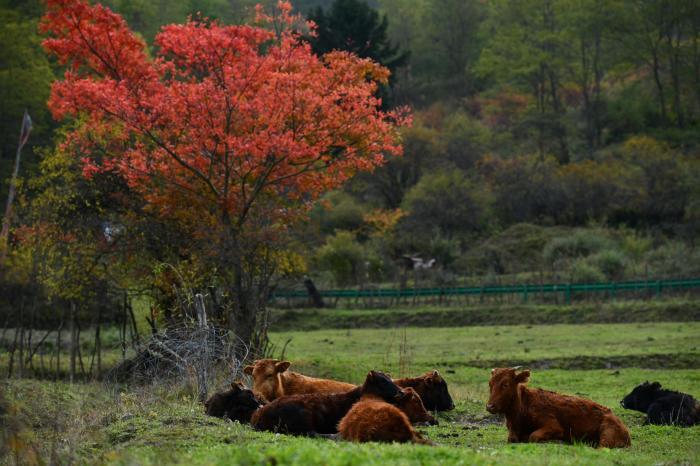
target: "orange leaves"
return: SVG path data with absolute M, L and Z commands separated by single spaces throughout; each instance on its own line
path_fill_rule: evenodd
M 131 185 L 168 217 L 177 210 L 204 203 L 210 214 L 243 222 L 260 198 L 264 200 L 266 214 L 283 210 L 285 215 L 303 210 L 309 201 L 337 186 L 357 171 L 370 170 L 384 162 L 386 156 L 402 152 L 397 128 L 410 122 L 407 110 L 383 113 L 374 94 L 377 84 L 388 79 L 388 71 L 377 64 L 342 52 L 334 52 L 320 59 L 289 29 L 277 34 L 255 26 L 226 26 L 201 20 L 166 26 L 156 38 L 158 53 L 154 61 L 147 58 L 144 44 L 130 32 L 122 18 L 100 5 L 90 6 L 81 0 L 50 0 L 41 30 L 50 35 L 44 46 L 62 61 L 72 64 L 64 79 L 54 84 L 49 105 L 56 117 L 83 116 L 87 130 L 77 130 L 69 137 L 77 146 L 92 149 L 92 156 L 86 157 L 86 175 L 100 168 L 119 169 Z M 287 3 L 279 3 L 280 17 L 266 20 L 295 24 Z M 111 127 L 122 128 L 110 135 Z

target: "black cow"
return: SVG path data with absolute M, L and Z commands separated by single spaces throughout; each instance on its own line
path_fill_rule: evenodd
M 662 389 L 660 382 L 646 382 L 639 385 L 621 401 L 622 407 L 647 413 L 647 423 L 662 425 L 676 425 L 686 427 L 700 423 L 700 404 L 691 395 L 670 390 Z
M 249 423 L 253 412 L 263 405 L 263 401 L 256 397 L 253 392 L 238 382 L 231 383 L 231 389 L 227 391 L 214 394 L 204 403 L 206 414 L 216 417 L 226 417 L 232 420 L 236 420 L 242 423 Z

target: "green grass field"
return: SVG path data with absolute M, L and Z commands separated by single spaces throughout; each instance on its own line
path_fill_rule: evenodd
M 619 401 L 636 383 L 653 379 L 673 388 L 700 396 L 700 323 L 655 323 L 510 326 L 329 330 L 273 333 L 272 337 L 279 347 L 291 337 L 285 354 L 297 370 L 311 374 L 359 382 L 370 368 L 386 370 L 395 376 L 420 373 L 437 367 L 446 378 L 457 409 L 440 415 L 440 425 L 419 430 L 438 445 L 434 447 L 388 444 L 354 444 L 255 432 L 250 427 L 204 416 L 188 385 L 163 383 L 150 387 L 115 388 L 96 383 L 74 385 L 26 380 L 8 382 L 5 395 L 18 410 L 27 428 L 24 435 L 43 457 L 88 464 L 313 464 L 336 465 L 367 464 L 497 464 L 501 465 L 544 464 L 700 464 L 700 426 L 686 429 L 643 425 L 643 414 L 620 408 Z M 633 448 L 623 450 L 598 450 L 584 445 L 534 444 L 508 445 L 502 420 L 487 413 L 484 408 L 488 395 L 489 361 L 532 361 L 531 385 L 587 397 L 611 407 L 632 430 Z M 547 361 L 571 362 L 569 369 L 545 369 Z M 659 362 L 656 368 L 641 368 L 638 362 L 654 356 Z M 592 368 L 578 368 L 582 356 Z M 682 365 L 672 364 L 679 354 Z

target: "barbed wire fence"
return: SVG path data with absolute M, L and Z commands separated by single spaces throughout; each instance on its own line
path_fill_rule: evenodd
M 156 383 L 162 380 L 181 380 L 193 385 L 199 400 L 204 401 L 208 394 L 209 390 L 222 375 L 229 383 L 242 377 L 244 364 L 250 354 L 249 346 L 230 330 L 217 325 L 215 320 L 210 318 L 208 310 L 214 306 L 212 297 L 206 294 L 193 292 L 179 272 L 173 267 L 180 279 L 181 286 L 173 285 L 180 317 L 176 322 L 170 322 L 160 331 L 155 326 L 155 322 L 151 321 L 152 330 L 150 338 L 134 342 L 135 355 L 129 358 L 125 358 L 106 375 L 107 383 L 130 383 L 143 384 Z M 241 354 L 240 348 L 245 349 Z

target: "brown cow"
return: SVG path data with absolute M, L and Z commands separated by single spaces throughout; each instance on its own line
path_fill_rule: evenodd
M 216 393 L 206 400 L 204 404 L 206 414 L 215 417 L 226 417 L 232 420 L 236 420 L 242 423 L 250 423 L 251 415 L 264 403 L 254 396 L 253 392 L 238 382 L 233 382 L 229 391 Z
M 292 371 L 287 370 L 292 363 L 273 359 L 261 359 L 255 361 L 253 365 L 246 366 L 243 372 L 253 377 L 253 390 L 268 401 L 272 401 L 282 396 L 317 393 L 341 393 L 349 391 L 357 387 L 356 385 L 332 380 L 309 377 Z
M 438 370 L 430 371 L 419 377 L 409 378 L 395 379 L 394 382 L 401 387 L 410 387 L 414 388 L 421 398 L 426 409 L 433 411 L 444 411 L 454 409 L 454 403 L 448 391 L 446 382 L 440 375 Z
M 416 424 L 438 425 L 438 421 L 425 408 L 421 398 L 413 388 L 408 387 L 402 389 L 404 396 L 401 400 L 396 403 L 396 406 L 405 413 L 411 423 Z M 364 396 L 363 400 L 369 398 Z
M 372 395 L 387 401 L 395 402 L 400 400 L 406 395 L 384 373 L 370 370 L 363 385 L 343 393 L 318 393 L 286 396 L 278 398 L 255 412 L 252 417 L 251 424 L 256 430 L 276 431 L 285 433 L 301 435 L 330 434 L 337 432 L 337 424 L 350 409 L 354 403 L 358 402 L 363 395 Z
M 417 399 L 424 413 L 427 414 L 418 396 L 411 387 L 403 390 L 406 395 L 399 403 L 399 408 L 374 397 L 364 397 L 352 407 L 349 411 L 341 420 L 338 426 L 339 436 L 345 440 L 357 442 L 410 442 L 422 444 L 433 444 L 424 438 L 412 427 L 411 422 L 420 422 L 425 417 L 415 416 L 419 411 L 413 411 L 416 407 L 415 400 Z M 407 413 L 409 412 L 416 417 L 411 418 Z M 407 389 L 413 393 L 406 393 Z
M 491 413 L 505 414 L 509 442 L 528 442 L 561 441 L 569 443 L 579 441 L 602 447 L 614 448 L 619 447 L 627 447 L 631 445 L 630 433 L 621 420 L 614 415 L 610 409 L 594 402 L 580 397 L 564 395 L 540 389 L 531 389 L 525 386 L 531 373 L 527 370 L 516 373 L 517 368 L 499 368 L 492 370 L 492 376 L 489 382 L 490 394 L 487 410 Z

